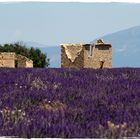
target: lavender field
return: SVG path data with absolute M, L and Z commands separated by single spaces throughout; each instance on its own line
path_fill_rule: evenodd
M 117 138 L 136 137 L 140 136 L 140 68 L 127 68 L 105 69 L 101 70 L 87 69 L 52 69 L 54 68 L 46 69 L 23 69 L 1 68 L 0 71 L 0 136 L 6 136 L 26 138 L 33 138 L 37 137 L 44 138 Z

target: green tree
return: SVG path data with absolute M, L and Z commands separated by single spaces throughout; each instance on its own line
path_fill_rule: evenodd
M 47 54 L 46 54 L 42 52 L 41 51 L 39 48 L 35 48 L 31 47 L 32 48 L 28 48 L 22 43 L 18 42 L 13 44 L 8 44 L 0 45 L 0 52 L 15 52 L 16 54 L 20 54 L 27 57 L 28 58 L 32 60 L 33 60 L 33 66 L 36 67 L 42 67 L 42 68 L 50 66 L 49 65 L 49 59 L 47 58 Z

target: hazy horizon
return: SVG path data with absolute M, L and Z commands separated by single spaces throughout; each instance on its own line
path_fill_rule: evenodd
M 0 3 L 0 32 L 1 30 L 0 39 L 0 44 L 4 43 L 22 41 L 26 42 L 29 41 L 52 46 L 64 43 L 81 43 L 79 42 L 87 43 L 101 36 L 102 36 L 132 27 L 140 25 L 140 18 L 138 18 L 140 11 L 140 4 L 120 3 L 91 3 L 69 2 L 70 3 L 58 2 L 54 3 L 48 2 L 24 2 L 16 3 Z

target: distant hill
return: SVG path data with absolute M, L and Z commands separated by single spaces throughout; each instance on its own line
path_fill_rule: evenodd
M 140 67 L 140 26 L 137 26 L 135 27 L 113 33 L 104 36 L 98 37 L 101 38 L 106 42 L 109 43 L 111 43 L 113 47 L 113 67 Z M 53 46 L 49 46 L 41 44 L 34 42 L 27 42 L 27 46 L 31 46 L 40 48 L 40 49 L 46 53 L 47 53 L 48 58 L 50 58 L 50 63 L 51 63 L 50 67 L 60 67 L 61 62 L 61 51 L 59 45 Z M 90 42 L 95 44 L 96 40 L 97 39 L 93 39 L 94 40 Z
M 22 43 L 30 47 L 39 48 L 44 48 L 49 47 L 49 46 L 36 42 L 30 41 L 26 41 L 28 42 L 24 42 Z
M 40 48 L 44 53 L 46 53 L 48 58 L 50 58 L 50 66 L 48 67 L 60 67 L 61 61 L 60 63 L 61 59 L 61 55 L 60 57 L 61 52 L 60 51 L 60 47 L 58 46 L 52 46 L 41 44 L 36 42 L 32 42 L 31 41 L 27 42 L 23 42 L 23 44 L 24 44 L 28 47 Z
M 48 58 L 50 58 L 50 66 L 48 67 L 52 67 L 55 68 L 56 67 L 57 68 L 61 66 L 61 50 L 59 46 L 49 46 L 51 47 L 41 48 L 40 48 L 42 51 L 46 53 Z
M 125 30 L 120 31 L 100 37 L 98 38 L 102 38 L 105 42 L 111 43 L 113 47 L 113 67 L 140 67 L 140 26 L 136 26 Z M 92 42 L 94 43 L 96 41 L 95 38 Z

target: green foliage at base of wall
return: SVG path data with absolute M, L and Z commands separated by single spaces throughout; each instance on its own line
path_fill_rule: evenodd
M 28 58 L 32 60 L 33 60 L 33 66 L 36 67 L 43 67 L 41 68 L 48 67 L 49 65 L 49 59 L 47 58 L 47 54 L 46 54 L 42 52 L 41 51 L 39 48 L 35 48 L 31 47 L 32 48 L 27 48 L 26 45 L 25 45 L 21 43 L 15 43 L 13 44 L 8 44 L 0 45 L 0 52 L 15 52 L 16 54 L 20 54 L 27 57 Z

